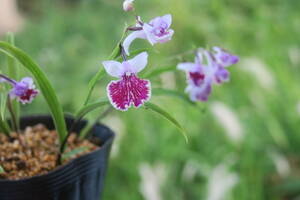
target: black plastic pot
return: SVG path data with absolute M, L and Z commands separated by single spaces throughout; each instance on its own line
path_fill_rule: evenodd
M 91 130 L 91 141 L 96 141 L 100 142 L 101 148 L 71 161 L 71 162 L 52 171 L 47 174 L 19 180 L 0 180 L 0 200 L 97 200 L 101 199 L 101 194 L 103 190 L 103 185 L 107 167 L 110 150 L 113 140 L 114 134 L 110 129 L 105 126 L 98 124 Z M 23 129 L 27 126 L 35 125 L 41 123 L 50 129 L 54 129 L 53 121 L 50 116 L 30 116 L 21 118 L 21 128 Z M 82 121 L 74 128 L 75 132 L 81 130 L 86 125 L 86 121 Z M 66 117 L 67 126 L 71 125 L 73 121 L 72 117 Z

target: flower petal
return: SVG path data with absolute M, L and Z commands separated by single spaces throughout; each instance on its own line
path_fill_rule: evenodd
M 163 36 L 158 38 L 157 36 L 157 41 L 160 43 L 164 43 L 170 41 L 171 40 L 173 35 L 174 35 L 174 30 L 172 29 L 170 29 L 166 32 L 169 32 Z
M 204 84 L 200 87 L 192 85 L 188 85 L 187 89 L 186 87 L 186 92 L 189 93 L 189 98 L 190 96 L 191 101 L 207 101 L 210 94 L 211 94 L 212 88 L 211 83 L 209 82 L 205 82 L 207 83 L 202 83 Z
M 116 109 L 123 111 L 125 111 L 132 105 L 136 107 L 140 107 L 145 102 L 149 100 L 151 96 L 151 86 L 150 81 L 146 80 L 140 79 L 133 74 L 129 76 L 123 76 L 121 80 L 113 81 L 110 82 L 107 87 L 107 93 L 111 103 Z
M 20 83 L 26 84 L 28 88 L 33 89 L 31 88 L 35 88 L 34 82 L 32 78 L 30 77 L 25 77 L 21 79 Z
M 143 26 L 143 29 L 147 38 L 147 40 L 151 43 L 149 44 L 154 45 L 156 42 L 157 44 L 157 41 L 155 35 L 153 33 L 153 27 L 148 24 L 145 23 Z
M 177 65 L 177 69 L 182 70 L 188 72 L 197 72 L 198 70 L 197 65 L 195 63 L 187 62 L 185 63 L 180 63 Z
M 228 82 L 229 80 L 230 74 L 228 70 L 227 70 L 223 67 L 219 67 L 216 71 L 214 77 L 214 79 L 215 83 L 220 84 L 222 84 L 224 82 Z
M 122 64 L 118 62 L 114 61 L 103 61 L 102 63 L 105 69 L 108 74 L 114 77 L 120 78 L 124 73 L 124 70 Z
M 34 89 L 28 89 L 23 95 L 18 97 L 18 99 L 22 104 L 31 103 L 34 98 L 39 94 L 39 91 Z
M 227 67 L 231 65 L 235 64 L 239 61 L 239 57 L 230 53 L 223 49 L 219 47 L 213 47 L 213 49 L 216 53 L 215 52 L 215 56 L 219 63 L 225 67 Z
M 142 30 L 138 31 L 135 31 L 128 35 L 125 39 L 123 43 L 124 50 L 127 55 L 131 55 L 129 53 L 129 49 L 131 44 L 134 40 L 138 38 L 145 39 L 146 39 L 146 36 L 144 31 Z
M 129 60 L 128 61 L 130 65 L 131 71 L 136 74 L 145 68 L 147 64 L 148 60 L 148 54 L 147 52 L 143 52 L 139 54 L 133 58 Z
M 171 14 L 167 14 L 161 17 L 164 22 L 168 25 L 167 28 L 167 29 L 171 26 L 172 22 L 172 15 Z

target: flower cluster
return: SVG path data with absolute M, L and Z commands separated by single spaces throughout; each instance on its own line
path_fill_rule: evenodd
M 219 47 L 213 47 L 212 51 L 205 50 L 200 48 L 196 53 L 195 59 L 194 63 L 188 62 L 178 64 L 177 68 L 186 72 L 187 76 L 187 81 L 188 87 L 187 85 L 186 91 L 189 95 L 192 101 L 207 101 L 209 96 L 211 93 L 213 84 L 221 84 L 225 82 L 229 81 L 230 75 L 227 67 L 237 63 L 239 60 L 238 56 L 234 55 L 223 49 Z
M 0 75 L 0 82 L 4 82 L 9 83 L 12 87 L 12 88 L 9 93 L 10 98 L 12 99 L 16 99 L 23 104 L 30 103 L 31 103 L 34 98 L 38 95 L 39 91 L 36 89 L 33 81 L 32 78 L 28 77 L 26 77 L 22 79 L 18 82 L 5 76 L 1 74 Z
M 144 69 L 146 67 L 148 60 L 148 56 L 147 52 L 140 53 L 140 54 L 129 60 L 126 59 L 127 55 L 129 55 L 129 48 L 131 44 L 135 39 L 139 38 L 146 39 L 153 45 L 157 43 L 164 43 L 171 40 L 172 36 L 174 32 L 170 27 L 172 22 L 172 18 L 170 14 L 152 19 L 149 23 L 145 23 L 141 21 L 140 17 L 137 17 L 137 23 L 135 27 L 131 27 L 126 30 L 134 31 L 128 35 L 121 46 L 122 48 L 122 56 L 124 61 L 122 63 L 115 61 L 105 61 L 102 63 L 107 73 L 112 76 L 121 79 L 119 80 L 110 82 L 107 87 L 107 91 L 108 97 L 112 105 L 117 109 L 122 111 L 126 111 L 130 106 L 139 107 L 145 102 L 149 100 L 151 96 L 151 84 L 149 80 L 145 80 L 138 78 L 137 73 Z

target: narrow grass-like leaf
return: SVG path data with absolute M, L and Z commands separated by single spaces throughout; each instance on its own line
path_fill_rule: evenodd
M 141 77 L 146 78 L 148 79 L 159 75 L 163 73 L 171 71 L 175 71 L 176 70 L 176 66 L 167 66 L 163 67 L 160 67 L 148 73 Z
M 0 165 L 0 174 L 5 173 L 5 172 L 4 168 Z
M 99 108 L 106 105 L 108 105 L 111 103 L 108 101 L 109 100 L 105 98 L 93 103 L 91 103 L 83 107 L 77 112 L 75 116 L 77 120 L 78 119 L 83 118 L 86 114 L 94 110 L 95 109 Z
M 0 119 L 0 128 L 2 132 L 3 133 L 8 136 L 10 135 L 10 128 L 7 123 L 7 121 L 6 121 L 1 118 Z
M 52 115 L 56 129 L 58 133 L 60 142 L 62 143 L 67 134 L 67 131 L 63 112 L 62 108 L 60 104 L 53 88 L 50 82 L 44 73 L 38 65 L 25 53 L 21 50 L 5 42 L 0 42 L 0 51 L 4 52 L 6 55 L 11 56 L 18 60 L 26 69 L 30 71 L 35 78 L 40 90 L 44 97 L 48 105 Z
M 190 104 L 195 106 L 196 104 L 196 103 L 192 101 L 183 93 L 177 91 L 161 88 L 153 88 L 152 90 L 152 94 L 155 96 L 169 96 L 178 98 Z
M 7 84 L 2 84 L 1 82 L 0 87 L 0 117 L 3 119 L 7 118 L 6 117 L 6 112 L 7 106 L 6 108 L 7 102 L 7 96 L 9 88 Z M 2 73 L 4 72 L 0 71 L 1 74 L 4 74 Z
M 1 90 L 0 98 L 0 102 L 1 100 L 0 105 L 0 117 L 3 119 L 5 119 L 6 115 L 6 111 L 7 99 L 7 94 L 5 90 L 4 92 L 4 88 L 2 92 Z
M 13 57 L 7 56 L 7 66 L 8 68 L 7 73 L 10 78 L 17 80 L 19 80 L 19 69 L 17 61 Z M 20 103 L 17 101 L 12 101 L 12 110 L 16 119 L 16 124 L 18 128 L 19 126 L 20 106 Z M 8 33 L 7 36 L 7 42 L 11 44 L 13 46 L 15 46 L 15 42 L 13 33 Z
M 84 146 L 80 147 L 79 147 L 72 150 L 63 154 L 62 157 L 62 161 L 66 160 L 67 159 L 71 158 L 78 154 L 82 153 L 88 150 L 88 147 Z
M 183 135 L 187 143 L 188 143 L 188 138 L 186 132 L 182 126 L 180 125 L 178 121 L 167 112 L 158 106 L 152 103 L 148 102 L 147 101 L 144 105 L 145 108 L 153 111 L 157 113 L 161 116 L 163 117 L 173 124 Z

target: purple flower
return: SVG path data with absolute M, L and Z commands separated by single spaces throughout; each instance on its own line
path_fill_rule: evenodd
M 131 29 L 135 31 L 127 36 L 123 43 L 124 49 L 127 55 L 129 55 L 129 48 L 132 42 L 137 38 L 146 39 L 153 45 L 157 43 L 164 43 L 170 40 L 174 34 L 174 30 L 170 29 L 170 27 L 172 23 L 172 15 L 168 14 L 161 17 L 157 17 L 153 19 L 148 23 L 143 23 L 138 17 L 138 24 L 133 28 Z
M 215 54 L 211 52 L 204 50 L 199 50 L 202 52 L 197 52 L 196 58 L 194 63 L 182 63 L 178 64 L 177 68 L 186 72 L 187 76 L 187 83 L 188 85 L 185 91 L 189 94 L 191 101 L 207 101 L 209 96 L 211 93 L 213 84 L 221 84 L 228 81 L 230 76 L 229 71 L 224 67 L 227 67 L 238 62 L 240 58 L 227 52 L 217 47 L 213 47 L 216 52 Z
M 239 61 L 239 57 L 230 53 L 223 49 L 219 47 L 213 47 L 213 49 L 216 53 L 214 55 L 218 63 L 222 65 L 223 67 L 227 67 L 231 65 L 235 64 Z
M 145 80 L 137 78 L 137 73 L 144 69 L 147 65 L 148 53 L 144 52 L 138 55 L 132 59 L 127 61 L 122 62 L 122 63 L 114 61 L 104 61 L 103 64 L 106 71 L 111 76 L 119 78 L 119 80 L 115 80 L 110 82 L 107 87 L 107 93 L 110 101 L 113 106 L 118 110 L 125 111 L 131 106 L 139 107 L 149 100 L 151 96 L 151 84 L 149 80 Z
M 210 94 L 212 89 L 211 84 L 211 80 L 207 75 L 208 71 L 207 70 L 208 68 L 204 66 L 203 61 L 203 55 L 199 53 L 197 53 L 194 63 L 189 63 L 187 62 L 178 64 L 177 68 L 186 72 L 187 76 L 187 83 L 188 85 L 185 91 L 189 94 L 190 99 L 193 101 L 207 101 L 208 97 Z
M 20 82 L 18 82 L 7 77 L 3 75 L 0 75 L 0 82 L 6 82 L 12 85 L 13 88 L 10 90 L 9 95 L 11 99 L 16 99 L 23 104 L 30 103 L 31 103 L 34 98 L 38 95 L 39 91 L 35 89 L 35 86 L 32 78 L 28 77 L 23 78 Z

